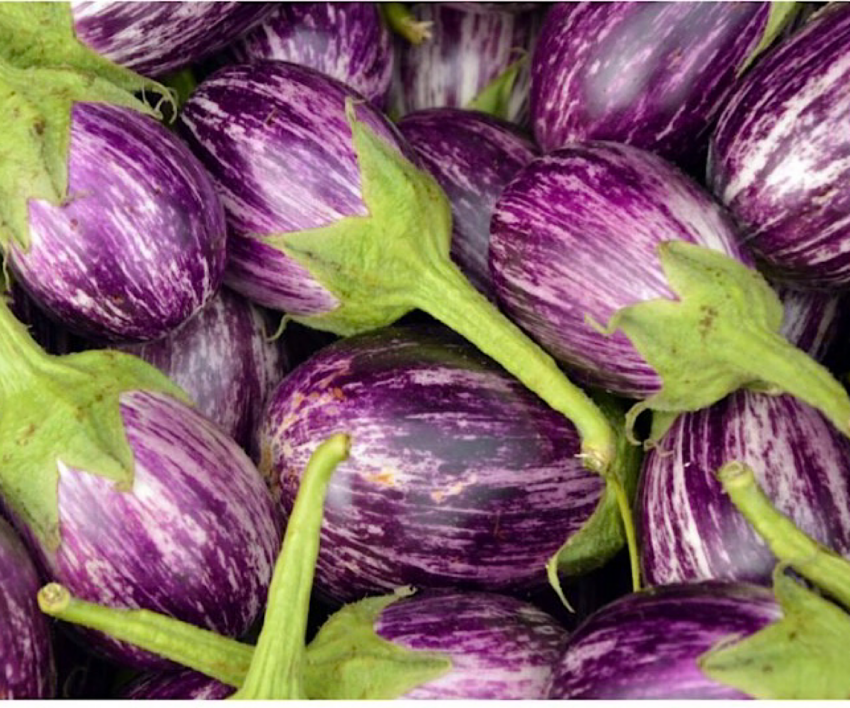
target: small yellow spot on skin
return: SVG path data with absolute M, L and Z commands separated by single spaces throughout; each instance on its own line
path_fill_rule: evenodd
M 368 474 L 365 477 L 368 481 L 382 486 L 393 487 L 396 485 L 395 476 L 395 471 L 386 467 L 381 472 Z
M 469 486 L 475 484 L 477 481 L 477 475 L 472 475 L 467 482 L 459 481 L 444 490 L 439 490 L 435 491 L 430 494 L 431 498 L 437 503 L 444 501 L 446 497 L 459 495 Z
M 333 397 L 339 401 L 343 401 L 345 397 L 344 396 L 342 389 L 338 387 L 334 387 L 331 392 Z

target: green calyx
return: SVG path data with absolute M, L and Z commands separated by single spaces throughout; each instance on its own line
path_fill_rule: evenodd
M 75 39 L 70 3 L 59 2 L 45 3 L 10 2 L 0 4 L 0 124 L 4 125 L 0 137 L 0 160 L 4 168 L 0 172 L 0 248 L 7 250 L 12 242 L 25 251 L 29 248 L 28 203 L 30 199 L 44 200 L 57 205 L 75 197 L 68 193 L 68 153 L 70 141 L 71 110 L 75 102 L 95 102 L 130 108 L 158 118 L 161 113 L 135 96 L 134 92 L 151 92 L 160 96 L 160 103 L 174 100 L 170 90 L 98 55 Z
M 465 107 L 466 110 L 475 110 L 483 112 L 504 120 L 510 120 L 511 101 L 515 85 L 520 72 L 529 63 L 529 55 L 524 51 L 521 56 L 514 61 L 500 74 L 483 88 Z
M 573 577 L 581 575 L 602 566 L 626 545 L 629 551 L 633 590 L 637 592 L 640 588 L 639 556 L 632 511 L 642 456 L 641 449 L 630 443 L 623 429 L 623 409 L 619 402 L 610 395 L 595 391 L 594 398 L 618 430 L 618 444 L 615 462 L 604 475 L 605 485 L 603 493 L 592 515 L 578 531 L 569 538 L 547 564 L 547 574 L 550 584 L 566 607 L 571 609 L 560 583 L 560 576 Z
M 32 339 L 24 326 L 15 319 L 5 302 L 0 297 L 0 494 L 47 548 L 56 549 L 60 543 L 58 504 L 58 463 L 113 480 L 121 490 L 131 490 L 134 477 L 134 457 L 127 440 L 119 404 L 123 392 L 144 391 L 164 393 L 187 401 L 186 395 L 163 374 L 137 357 L 112 351 L 93 351 L 59 357 L 45 354 Z
M 354 103 L 349 99 L 345 106 L 361 173 L 361 188 L 368 215 L 344 218 L 324 228 L 266 236 L 267 242 L 308 269 L 313 277 L 340 300 L 340 306 L 328 314 L 293 319 L 309 326 L 346 336 L 388 325 L 414 308 L 420 308 L 459 333 L 576 425 L 583 440 L 582 455 L 586 466 L 601 473 L 609 468 L 616 453 L 616 438 L 611 424 L 587 394 L 569 381 L 554 361 L 470 284 L 450 259 L 451 211 L 447 197 L 432 176 L 416 167 L 356 117 Z
M 391 30 L 414 45 L 418 45 L 431 38 L 431 28 L 433 24 L 431 21 L 418 21 L 404 2 L 386 2 L 379 5 L 384 21 Z
M 669 241 L 658 245 L 658 258 L 678 300 L 659 299 L 644 301 L 617 311 L 603 330 L 607 335 L 622 330 L 643 358 L 654 368 L 662 380 L 661 390 L 633 407 L 627 415 L 627 430 L 631 430 L 638 415 L 646 409 L 672 414 L 697 410 L 712 404 L 741 387 L 789 393 L 825 414 L 843 434 L 850 435 L 850 398 L 841 384 L 822 366 L 791 344 L 779 334 L 783 313 L 781 301 L 758 272 L 721 253 L 683 241 Z
M 799 2 L 774 1 L 769 3 L 765 25 L 756 47 L 747 55 L 742 63 L 738 68 L 736 73 L 738 77 L 742 76 L 758 57 L 767 50 L 795 17 L 802 7 Z
M 313 575 L 318 554 L 324 500 L 332 474 L 348 454 L 350 439 L 344 434 L 336 434 L 317 447 L 304 472 L 269 591 L 265 620 L 256 648 L 148 610 L 119 610 L 73 598 L 64 587 L 53 584 L 43 587 L 38 597 L 41 610 L 53 617 L 104 632 L 238 688 L 233 699 L 384 699 L 400 697 L 415 687 L 441 676 L 452 668 L 450 658 L 431 652 L 410 650 L 379 638 L 374 627 L 386 606 L 409 595 L 411 590 L 366 600 L 344 607 L 327 621 L 309 647 L 304 646 Z
M 805 698 L 812 699 L 846 699 L 850 694 L 850 674 L 846 669 L 845 649 L 850 631 L 850 618 L 844 610 L 785 574 L 787 566 L 850 609 L 850 562 L 805 534 L 774 507 L 756 481 L 753 471 L 741 462 L 731 462 L 721 468 L 716 474 L 730 500 L 765 541 L 780 561 L 774 572 L 774 591 L 783 613 L 782 618 L 748 637 L 729 637 L 701 656 L 698 661 L 700 669 L 712 679 L 758 698 L 779 699 Z

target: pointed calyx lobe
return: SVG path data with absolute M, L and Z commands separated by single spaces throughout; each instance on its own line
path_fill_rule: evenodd
M 45 354 L 32 339 L 24 326 L 15 319 L 0 297 L 0 462 L 0 494 L 27 527 L 50 549 L 60 545 L 58 501 L 59 464 L 111 479 L 123 489 L 131 490 L 134 476 L 134 456 L 128 442 L 120 409 L 120 397 L 123 392 L 142 391 L 165 393 L 186 401 L 186 395 L 159 371 L 136 357 L 112 351 L 93 351 L 59 357 Z
M 779 335 L 783 312 L 780 300 L 758 272 L 721 253 L 682 241 L 669 241 L 658 245 L 658 256 L 671 287 L 678 296 L 678 300 L 659 299 L 644 301 L 617 311 L 608 323 L 607 332 L 623 331 L 643 358 L 652 366 L 662 379 L 662 389 L 633 407 L 628 416 L 628 426 L 632 427 L 637 416 L 646 409 L 672 413 L 696 410 L 712 404 L 738 388 L 745 386 L 788 393 L 823 412 L 844 435 L 850 434 L 850 399 L 844 389 L 826 369 Z
M 68 158 L 73 103 L 95 102 L 130 108 L 159 118 L 160 113 L 135 96 L 135 92 L 150 91 L 164 101 L 172 101 L 170 91 L 159 84 L 112 63 L 83 45 L 74 37 L 70 3 L 0 3 L 0 124 L 4 125 L 0 138 L 0 158 L 4 167 L 0 173 L 0 248 L 7 249 L 12 241 L 25 251 L 29 247 L 28 199 L 42 199 L 58 205 L 67 198 Z

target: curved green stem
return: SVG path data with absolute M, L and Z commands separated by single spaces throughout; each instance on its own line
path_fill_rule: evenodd
M 764 539 L 776 557 L 782 562 L 792 566 L 796 571 L 850 609 L 850 562 L 805 534 L 787 517 L 778 511 L 759 486 L 751 469 L 741 462 L 729 462 L 717 472 L 717 476 L 733 503 L 753 527 Z
M 103 632 L 110 636 L 179 663 L 224 683 L 237 687 L 242 684 L 251 662 L 255 648 L 218 634 L 152 611 L 118 609 L 87 602 L 73 597 L 65 587 L 52 582 L 38 592 L 38 605 L 45 614 L 60 620 Z
M 320 530 L 323 518 L 322 508 L 331 477 L 338 464 L 348 458 L 350 442 L 348 435 L 337 434 L 322 443 L 313 454 L 302 476 L 296 502 L 288 522 L 282 549 L 277 561 L 269 592 L 265 619 L 248 673 L 240 690 L 231 697 L 238 699 L 303 699 L 307 697 L 304 688 L 305 648 L 309 603 L 320 542 Z
M 431 38 L 431 27 L 433 23 L 429 21 L 418 21 L 404 2 L 388 2 L 379 4 L 385 21 L 392 31 L 404 38 L 412 44 L 418 45 Z
M 749 329 L 740 331 L 740 337 L 732 341 L 727 352 L 730 363 L 742 368 L 745 361 L 754 379 L 772 385 L 821 411 L 846 436 L 850 436 L 850 396 L 838 380 L 823 366 L 778 334 L 766 331 L 757 333 Z
M 609 469 L 616 455 L 616 435 L 606 416 L 586 393 L 567 378 L 551 357 L 547 354 L 472 286 L 452 262 L 433 259 L 417 284 L 412 284 L 411 303 L 456 331 L 497 362 L 549 405 L 569 418 L 577 428 L 582 439 L 582 456 L 587 467 L 602 474 Z
M 608 476 L 606 483 L 612 485 L 617 501 L 625 532 L 630 564 L 633 591 L 638 592 L 641 588 L 639 555 L 631 506 L 627 493 L 621 481 Z

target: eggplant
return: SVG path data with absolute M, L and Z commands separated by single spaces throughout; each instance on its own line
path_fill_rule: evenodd
M 214 678 L 239 688 L 233 697 L 260 699 L 301 698 L 542 698 L 567 634 L 550 616 L 528 603 L 488 593 L 428 592 L 412 595 L 411 587 L 387 596 L 368 598 L 339 610 L 325 623 L 309 646 L 303 647 L 311 584 L 319 546 L 323 502 L 334 468 L 346 459 L 351 439 L 345 434 L 333 435 L 315 449 L 305 470 L 272 582 L 264 624 L 255 649 L 153 613 L 122 613 L 74 598 L 62 586 L 48 585 L 39 593 L 40 605 L 49 615 L 86 626 L 106 629 L 123 638 L 134 638 L 148 649 L 157 649 L 165 656 L 205 672 L 209 679 L 187 673 L 159 685 L 176 697 L 188 698 L 202 687 L 218 691 Z M 156 688 L 153 677 L 146 679 L 148 697 Z
M 0 699 L 43 699 L 55 697 L 56 676 L 50 632 L 46 618 L 39 610 L 35 599 L 40 586 L 38 574 L 23 545 L 7 522 L 0 515 Z
M 804 531 L 843 555 L 850 552 L 850 445 L 817 411 L 788 396 L 773 396 L 740 390 L 707 409 L 681 415 L 645 459 L 639 486 L 638 507 L 642 569 L 646 580 L 653 585 L 709 579 L 728 579 L 768 584 L 776 560 L 731 503 L 714 473 L 727 461 L 738 460 L 752 467 L 771 500 Z
M 834 344 L 842 329 L 844 308 L 847 304 L 843 293 L 792 290 L 779 285 L 774 287 L 783 304 L 784 316 L 781 333 L 791 343 L 818 361 L 824 361 L 831 352 Z
M 703 170 L 709 132 L 736 85 L 738 77 L 773 40 L 794 13 L 794 4 L 765 2 L 733 3 L 620 2 L 616 3 L 557 3 L 547 13 L 532 60 L 531 119 L 536 140 L 545 153 L 577 141 L 600 140 L 624 143 L 652 151 L 680 165 Z
M 505 186 L 521 168 L 536 156 L 536 147 L 509 123 L 479 112 L 448 108 L 411 112 L 398 123 L 399 130 L 416 152 L 422 163 L 435 178 L 446 193 L 452 205 L 452 257 L 473 285 L 493 301 L 495 296 L 491 282 L 488 258 L 491 216 L 497 199 Z
M 639 413 L 647 408 L 672 414 L 708 406 L 744 385 L 790 393 L 823 412 L 844 435 L 850 434 L 850 397 L 828 371 L 779 335 L 784 314 L 780 300 L 761 275 L 750 266 L 753 261 L 738 241 L 731 218 L 694 182 L 664 159 L 636 147 L 601 142 L 576 143 L 530 162 L 505 189 L 497 203 L 491 225 L 490 265 L 497 294 L 507 313 L 559 360 L 575 368 L 577 377 L 620 394 L 641 399 L 628 414 L 630 428 Z
M 279 4 L 263 22 L 233 44 L 228 51 L 240 62 L 268 59 L 280 60 L 311 67 L 346 84 L 380 107 L 385 104 L 392 76 L 393 58 L 392 38 L 380 15 L 379 6 L 373 3 L 312 2 Z
M 172 133 L 148 117 L 130 108 L 77 102 L 71 110 L 68 155 L 68 198 L 57 203 L 47 199 L 30 199 L 25 232 L 5 239 L 0 235 L 12 273 L 24 289 L 41 307 L 75 333 L 109 341 L 156 339 L 163 336 L 196 313 L 217 290 L 225 273 L 226 229 L 223 210 L 212 183 L 199 162 Z
M 324 596 L 347 602 L 407 584 L 420 588 L 486 589 L 497 592 L 529 589 L 545 584 L 547 560 L 588 521 L 603 496 L 604 482 L 581 465 L 577 432 L 563 417 L 545 407 L 498 367 L 446 330 L 408 327 L 382 330 L 342 340 L 322 350 L 287 376 L 269 399 L 260 430 L 261 470 L 286 512 L 291 511 L 298 488 L 297 471 L 305 465 L 314 441 L 345 425 L 353 437 L 351 456 L 335 475 L 328 498 L 315 584 Z
M 73 0 L 70 4 L 75 38 L 83 45 L 119 65 L 148 76 L 160 76 L 192 64 L 225 47 L 269 15 L 273 8 L 273 3 L 253 2 L 137 2 L 132 3 L 92 0 Z
M 233 687 L 194 671 L 185 669 L 170 672 L 152 671 L 142 673 L 123 687 L 117 697 L 121 700 L 223 700 L 234 692 Z
M 82 597 L 120 607 L 150 607 L 233 637 L 246 633 L 261 609 L 280 539 L 272 499 L 257 470 L 237 444 L 185 402 L 186 395 L 161 373 L 136 357 L 113 351 L 91 351 L 59 357 L 44 354 L 0 301 L 0 412 L 0 458 L 0 493 L 43 575 L 64 583 Z M 99 636 L 88 636 L 88 646 L 115 660 L 141 667 L 163 665 L 161 660 Z
M 261 311 L 246 300 L 225 288 L 220 291 L 205 308 L 171 335 L 154 342 L 118 347 L 123 351 L 138 356 L 157 368 L 188 393 L 198 409 L 245 449 L 250 449 L 266 397 L 284 376 L 288 368 L 285 349 L 277 343 L 269 340 L 269 321 Z
M 587 619 L 570 637 L 555 671 L 548 697 L 554 699 L 711 699 L 740 700 L 748 695 L 711 679 L 702 673 L 697 663 L 698 658 L 721 641 L 732 636 L 749 636 L 781 616 L 779 607 L 767 589 L 740 583 L 705 582 L 652 588 L 628 596 L 606 606 Z
M 411 10 L 418 20 L 431 23 L 431 39 L 418 45 L 399 41 L 396 45 L 396 72 L 390 92 L 390 101 L 392 114 L 400 118 L 410 112 L 439 107 L 464 108 L 481 108 L 485 105 L 500 118 L 519 123 L 527 120 L 530 73 L 527 54 L 532 50 L 540 25 L 538 13 L 481 12 L 467 6 L 455 7 L 448 4 L 417 3 Z
M 208 168 L 223 199 L 231 231 L 227 284 L 247 297 L 270 308 L 286 310 L 291 320 L 345 337 L 388 325 L 417 307 L 462 334 L 575 424 L 582 437 L 582 458 L 588 467 L 603 472 L 612 466 L 618 438 L 610 422 L 588 395 L 570 382 L 551 359 L 477 291 L 450 260 L 451 214 L 449 201 L 433 178 L 407 158 L 414 153 L 388 120 L 341 83 L 308 68 L 282 62 L 267 61 L 223 68 L 200 84 L 181 113 L 182 130 L 194 151 Z M 616 475 L 607 475 L 608 483 L 616 485 Z
M 838 4 L 812 18 L 802 29 L 770 53 L 741 83 L 721 116 L 710 144 L 708 182 L 720 201 L 730 209 L 740 226 L 740 237 L 756 255 L 763 270 L 774 279 L 800 289 L 842 288 L 850 284 L 850 255 L 848 220 L 850 203 L 845 185 L 850 171 L 845 158 L 850 141 L 844 133 L 845 117 L 850 107 L 847 50 L 850 33 L 850 8 Z

